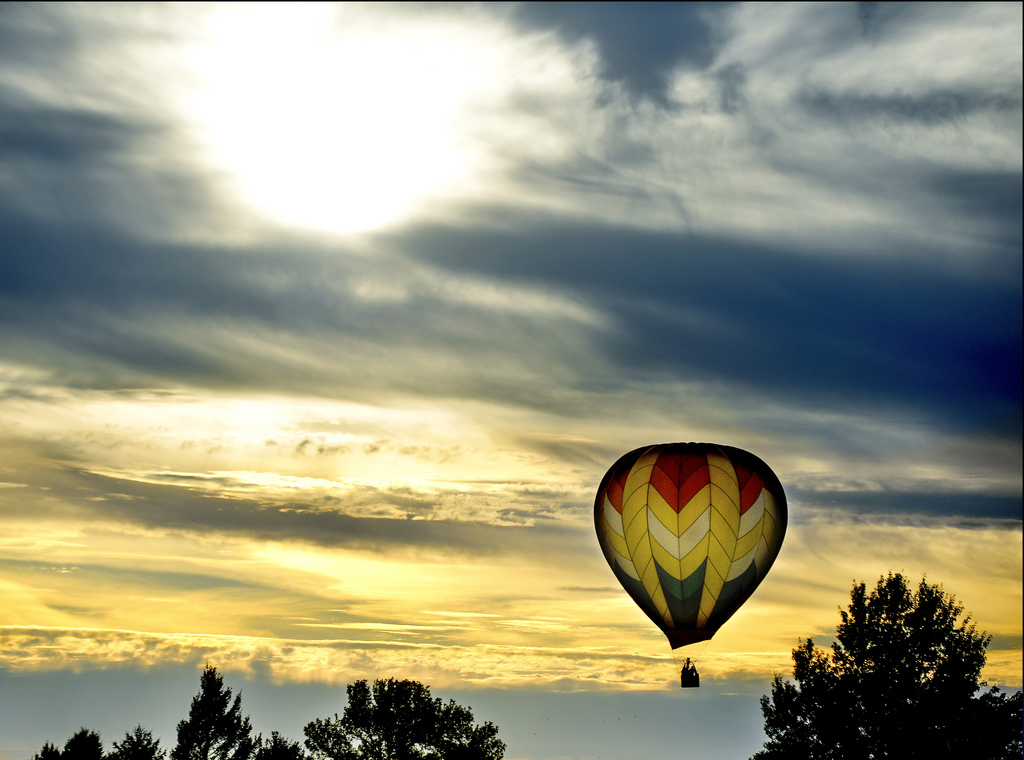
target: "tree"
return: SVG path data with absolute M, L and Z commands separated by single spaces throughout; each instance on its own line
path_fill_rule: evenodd
M 922 579 L 915 593 L 911 591 L 902 575 L 889 573 L 868 596 L 865 583 L 854 584 L 848 609 L 841 612 L 836 638 L 829 652 L 816 647 L 810 638 L 793 651 L 795 685 L 776 675 L 770 693 L 760 698 L 768 742 L 753 760 L 853 760 L 974 758 L 978 760 L 1021 758 L 1021 694 L 1005 695 L 995 688 L 976 696 L 985 683 L 979 680 L 991 637 L 977 631 L 969 615 L 960 620 L 963 608 L 952 595 Z
M 202 673 L 199 693 L 193 698 L 188 718 L 178 723 L 177 730 L 177 743 L 171 753 L 171 760 L 249 760 L 255 747 L 249 718 L 241 716 L 241 695 L 236 696 L 232 702 L 232 691 L 224 686 L 223 679 L 214 666 L 207 665 Z
M 276 731 L 273 731 L 270 739 L 259 741 L 254 760 L 306 760 L 306 754 L 299 742 L 290 742 Z
M 341 718 L 316 719 L 305 727 L 306 745 L 316 760 L 499 760 L 504 756 L 505 744 L 497 739 L 497 729 L 491 722 L 474 725 L 472 711 L 451 701 L 446 705 L 431 697 L 429 688 L 415 681 L 376 680 L 371 689 L 366 681 L 357 681 L 347 687 L 348 703 Z
M 83 727 L 67 740 L 63 749 L 47 741 L 40 751 L 33 756 L 33 760 L 103 760 L 104 756 L 102 742 L 99 734 Z
M 442 707 L 438 699 L 439 713 L 432 736 L 433 753 L 427 756 L 448 760 L 499 760 L 504 756 L 505 744 L 497 739 L 498 729 L 489 721 L 480 726 L 474 725 L 472 711 L 458 705 L 452 700 Z
M 61 760 L 103 760 L 104 752 L 100 734 L 83 727 L 68 739 L 61 754 Z
M 33 756 L 33 760 L 60 760 L 61 756 L 61 751 L 59 747 L 49 742 L 46 742 L 40 751 Z
M 113 742 L 113 751 L 107 756 L 107 760 L 164 760 L 167 751 L 160 747 L 160 740 L 154 740 L 151 732 L 138 724 L 133 731 L 125 733 L 125 737 L 119 742 Z

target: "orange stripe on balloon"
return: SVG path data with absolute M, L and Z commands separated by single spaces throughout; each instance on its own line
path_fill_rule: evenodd
M 674 489 L 677 489 L 681 479 L 680 475 L 681 467 L 681 454 L 674 452 L 662 452 L 657 460 L 656 467 L 660 468 L 669 479 Z
M 703 488 L 711 482 L 710 469 L 705 456 L 697 455 L 686 455 L 682 464 L 681 471 L 682 478 L 680 483 L 678 499 L 680 504 L 685 505 Z
M 673 510 L 678 513 L 680 509 L 679 491 L 677 485 L 673 480 L 670 474 L 663 469 L 662 462 L 666 457 L 659 457 L 659 461 L 652 471 L 650 478 L 650 484 Z M 676 474 L 678 477 L 678 468 L 676 468 Z
M 696 471 L 707 465 L 707 460 L 705 454 L 683 453 L 679 455 L 681 459 L 680 466 L 680 482 L 682 483 Z
M 744 514 L 757 500 L 764 486 L 764 482 L 760 475 L 753 471 L 749 470 L 741 465 L 735 465 L 737 479 L 740 489 L 740 514 Z
M 606 488 L 606 492 L 608 499 L 616 511 L 621 514 L 623 505 L 623 498 L 624 486 L 629 474 L 629 468 L 627 467 L 614 474 L 610 479 Z

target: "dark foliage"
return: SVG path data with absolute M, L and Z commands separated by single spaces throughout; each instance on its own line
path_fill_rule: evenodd
M 302 746 L 297 742 L 290 742 L 276 731 L 273 731 L 271 737 L 258 743 L 254 760 L 305 760 L 307 756 Z
M 224 686 L 222 677 L 213 666 L 207 665 L 201 676 L 200 691 L 193 699 L 188 718 L 178 723 L 177 730 L 177 743 L 171 753 L 171 760 L 249 760 L 256 748 L 249 719 L 241 715 L 241 695 L 236 696 L 232 702 L 232 691 Z
M 164 760 L 167 751 L 161 747 L 159 739 L 154 740 L 151 732 L 138 724 L 133 731 L 127 732 L 122 740 L 113 742 L 113 749 L 106 760 Z
M 450 701 L 446 704 L 431 697 L 429 688 L 415 681 L 375 680 L 372 690 L 365 680 L 348 685 L 348 703 L 341 718 L 318 719 L 305 726 L 306 744 L 316 760 L 499 760 L 504 756 L 505 744 L 497 739 L 497 728 L 489 722 L 476 726 L 471 710 Z
M 83 727 L 68 739 L 61 754 L 61 760 L 104 760 L 104 751 L 100 735 Z
M 104 753 L 101 738 L 99 734 L 83 727 L 79 731 L 72 735 L 65 744 L 63 749 L 47 741 L 41 750 L 33 756 L 33 760 L 104 760 Z
M 59 747 L 49 742 L 46 742 L 40 751 L 34 755 L 32 760 L 60 760 L 61 756 L 61 751 Z
M 925 760 L 968 757 L 978 760 L 1019 760 L 1022 751 L 1021 694 L 1005 695 L 995 688 L 978 695 L 984 683 L 979 680 L 991 637 L 977 631 L 969 615 L 960 621 L 963 606 L 940 588 L 921 581 L 916 591 L 911 591 L 902 575 L 889 573 L 868 596 L 864 582 L 853 587 L 849 609 L 843 612 L 831 651 L 818 649 L 810 638 L 793 651 L 795 684 L 776 676 L 770 694 L 760 698 L 768 741 L 753 760 Z
M 241 695 L 233 697 L 214 667 L 208 665 L 202 673 L 199 693 L 193 698 L 188 717 L 177 725 L 177 744 L 169 755 L 150 731 L 138 725 L 113 744 L 111 754 L 104 756 L 100 735 L 83 727 L 69 739 L 63 748 L 48 742 L 31 760 L 502 760 L 506 744 L 497 739 L 498 729 L 490 721 L 477 726 L 470 710 L 450 701 L 446 704 L 430 695 L 429 688 L 415 681 L 376 680 L 371 688 L 365 680 L 348 685 L 349 702 L 341 718 L 312 721 L 305 727 L 307 752 L 299 742 L 291 742 L 274 730 L 269 739 L 253 738 L 249 719 L 241 714 Z

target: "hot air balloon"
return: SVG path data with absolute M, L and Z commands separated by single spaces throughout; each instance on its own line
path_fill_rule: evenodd
M 667 637 L 673 650 L 711 638 L 749 597 L 764 578 L 779 552 L 788 521 L 786 499 L 780 480 L 760 458 L 739 448 L 694 442 L 662 444 L 640 448 L 623 455 L 605 474 L 595 499 L 595 522 L 598 539 L 610 567 L 628 594 Z M 681 673 L 681 686 L 699 686 L 699 678 L 689 658 Z

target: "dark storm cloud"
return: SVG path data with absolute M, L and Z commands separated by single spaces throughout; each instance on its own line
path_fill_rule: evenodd
M 670 83 L 672 74 L 680 67 L 706 69 L 711 65 L 720 39 L 716 29 L 716 20 L 727 11 L 728 4 L 639 2 L 621 3 L 526 2 L 515 5 L 513 17 L 527 28 L 553 29 L 570 43 L 587 40 L 594 44 L 600 59 L 599 75 L 608 82 L 621 83 L 635 98 L 646 98 L 661 105 L 671 105 Z
M 1014 223 L 1024 206 L 1024 184 L 1020 173 L 991 171 L 957 171 L 948 170 L 924 173 L 922 183 L 949 213 L 959 218 L 982 219 L 992 223 L 991 239 L 980 242 L 987 243 L 992 249 L 1007 251 L 1020 250 L 1022 243 L 1022 226 Z M 1015 271 L 1009 267 L 1005 273 L 1020 278 L 1019 259 Z
M 246 256 L 231 256 L 230 249 L 213 246 L 152 244 L 100 226 L 45 224 L 11 217 L 3 220 L 11 254 L 1 261 L 0 293 L 14 301 L 30 304 L 50 303 L 55 309 L 62 303 L 118 313 L 139 309 L 152 309 L 158 312 L 201 313 L 221 317 L 264 315 L 268 321 L 297 319 L 296 326 L 324 316 L 320 313 L 326 290 L 317 276 L 324 262 L 298 252 L 293 258 L 285 259 L 281 250 L 266 251 L 253 250 Z M 288 300 L 276 297 L 294 283 L 301 283 L 307 295 L 306 309 L 293 309 Z M 44 309 L 38 316 L 45 318 L 50 312 Z
M 491 314 L 477 307 L 448 303 L 439 294 L 415 293 L 401 302 L 362 302 L 338 286 L 383 264 L 312 248 L 253 250 L 240 255 L 214 249 L 143 244 L 108 232 L 10 221 L 4 225 L 10 253 L 0 260 L 0 306 L 14 359 L 47 343 L 80 361 L 111 362 L 140 374 L 211 384 L 286 389 L 325 387 L 347 373 L 355 386 L 362 373 L 376 373 L 377 387 L 493 399 L 540 408 L 559 403 L 543 389 L 506 384 L 478 357 L 488 355 L 546 374 L 557 372 L 578 391 L 656 379 L 696 380 L 750 388 L 762 395 L 822 407 L 889 407 L 914 410 L 951 429 L 991 428 L 1012 433 L 1020 424 L 1021 361 L 1020 224 L 1006 224 L 1005 215 L 1019 208 L 1019 179 L 1008 175 L 943 176 L 934 180 L 953 209 L 993 215 L 1006 253 L 979 258 L 965 273 L 935 265 L 929 255 L 893 258 L 834 255 L 814 258 L 760 245 L 691 235 L 596 227 L 525 225 L 513 233 L 479 229 L 419 228 L 389 242 L 422 262 L 454 273 L 562 291 L 611 317 L 615 330 L 579 327 L 584 341 L 575 354 L 559 354 L 559 316 Z M 373 365 L 372 356 L 433 349 L 434 357 L 418 376 L 399 360 Z M 582 352 L 603 371 L 599 377 L 572 363 Z M 536 333 L 550 328 L 550 340 Z
M 370 259 L 292 241 L 241 251 L 213 247 L 151 244 L 105 229 L 7 219 L 4 223 L 9 255 L 0 258 L 0 333 L 9 341 L 8 360 L 45 364 L 69 384 L 87 387 L 137 386 L 148 377 L 210 386 L 312 392 L 353 398 L 399 390 L 428 395 L 507 399 L 515 403 L 545 405 L 559 389 L 522 386 L 517 373 L 548 374 L 553 366 L 587 354 L 586 341 L 566 340 L 564 319 L 522 311 L 511 313 L 455 300 L 410 270 L 410 261 L 382 253 Z M 408 293 L 395 300 L 359 298 L 352 284 L 364 278 L 378 283 L 387 269 L 389 284 L 409 278 Z
M 957 518 L 949 522 L 962 527 L 972 527 L 972 520 L 980 521 L 980 525 L 991 526 L 991 520 L 1007 521 L 1008 525 L 1018 525 L 1023 516 L 1020 495 L 1010 495 L 912 491 L 903 489 L 846 491 L 805 490 L 797 488 L 788 488 L 787 495 L 791 502 L 840 511 L 844 516 L 859 515 L 869 516 L 896 515 L 906 519 L 916 515 L 932 518 Z M 799 516 L 802 510 L 794 510 L 794 514 Z
M 74 25 L 58 13 L 42 13 L 31 3 L 2 3 L 0 7 L 0 62 L 10 65 L 41 66 L 52 66 L 56 57 L 63 58 L 75 49 L 81 31 L 76 32 Z
M 122 120 L 105 115 L 70 109 L 33 107 L 17 107 L 0 90 L 0 162 L 5 163 L 29 160 L 38 161 L 63 170 L 73 170 L 75 165 L 85 161 L 95 161 L 122 148 L 137 132 Z
M 947 122 L 958 122 L 976 114 L 1013 115 L 1020 112 L 1022 102 L 1020 92 L 980 92 L 976 90 L 945 90 L 929 92 L 918 95 L 894 94 L 889 95 L 845 93 L 834 93 L 818 88 L 800 91 L 797 101 L 809 115 L 845 123 L 854 123 L 864 120 L 880 120 L 892 123 L 913 123 L 932 125 Z
M 139 127 L 120 117 L 115 118 L 96 109 L 102 105 L 94 101 L 88 106 L 54 106 L 52 94 L 40 96 L 39 80 L 47 79 L 41 72 L 47 72 L 54 78 L 60 78 L 73 67 L 83 39 L 90 34 L 95 38 L 96 29 L 88 30 L 76 25 L 71 14 L 63 14 L 52 9 L 40 9 L 28 3 L 6 3 L 0 10 L 0 68 L 12 75 L 0 81 L 0 166 L 10 167 L 26 161 L 36 161 L 36 171 L 46 167 L 71 171 L 121 150 L 138 134 Z M 74 91 L 74 76 L 69 76 L 65 86 Z
M 857 15 L 860 22 L 863 34 L 868 37 L 876 37 L 880 31 L 879 2 L 857 2 Z
M 897 258 L 846 256 L 808 257 L 769 247 L 707 237 L 587 227 L 539 227 L 514 233 L 418 230 L 409 246 L 432 263 L 455 270 L 471 270 L 495 277 L 556 284 L 582 294 L 614 315 L 620 329 L 603 344 L 622 378 L 663 376 L 735 383 L 768 395 L 798 399 L 807 404 L 844 406 L 848 403 L 914 408 L 948 425 L 1019 426 L 1021 374 L 1019 256 L 1013 252 L 982 263 L 967 276 L 939 268 L 929 256 Z M 1006 235 L 1019 238 L 1019 216 Z
M 5 218 L 15 214 L 45 218 L 79 218 L 100 221 L 104 201 L 125 189 L 112 187 L 111 179 L 137 185 L 137 178 L 125 169 L 124 160 L 130 146 L 149 131 L 140 124 L 94 110 L 43 105 L 0 85 L 0 203 L 0 221 L 6 228 L 14 219 Z
M 3 227 L 5 253 L 22 240 L 21 224 L 34 220 L 59 226 L 80 223 L 84 234 L 96 236 L 112 228 L 155 230 L 177 225 L 183 216 L 191 218 L 189 224 L 199 227 L 218 211 L 207 186 L 177 164 L 177 155 L 157 157 L 156 143 L 171 140 L 168 126 L 137 112 L 125 115 L 124 108 L 86 91 L 78 94 L 89 106 L 54 105 L 27 89 L 17 90 L 0 82 L 0 223 Z M 53 79 L 65 76 L 54 63 L 50 68 Z M 4 66 L 4 53 L 0 44 L 0 71 Z M 148 166 L 142 170 L 137 161 L 142 156 Z

